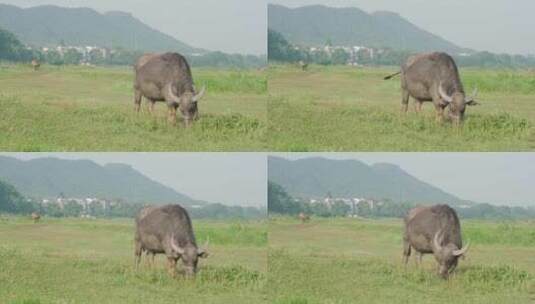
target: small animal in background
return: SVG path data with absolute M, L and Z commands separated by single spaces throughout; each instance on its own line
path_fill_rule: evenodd
M 41 64 L 40 63 L 37 59 L 33 59 L 31 62 L 32 68 L 33 66 L 34 71 L 38 71 L 40 67 Z
M 300 67 L 303 71 L 306 71 L 308 67 L 308 63 L 307 63 L 302 60 L 300 61 L 298 62 L 300 63 L 298 63 Z
M 301 222 L 304 223 L 308 222 L 310 220 L 310 216 L 302 212 L 300 213 L 299 213 L 298 217 Z
M 34 222 L 35 223 L 39 222 L 39 221 L 41 217 L 39 213 L 35 212 L 34 211 L 31 215 L 31 217 Z

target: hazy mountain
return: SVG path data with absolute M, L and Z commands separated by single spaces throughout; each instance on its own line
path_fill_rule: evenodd
M 19 192 L 25 196 L 37 198 L 47 197 L 54 198 L 61 194 L 67 197 L 92 197 L 114 199 L 120 198 L 130 202 L 162 204 L 167 203 L 179 203 L 187 205 L 195 201 L 191 198 L 145 176 L 128 165 L 120 164 L 110 164 L 103 166 L 88 160 L 68 160 L 52 158 L 43 158 L 24 161 L 9 157 L 0 156 L 0 179 L 14 186 Z
M 323 158 L 309 158 L 292 161 L 276 157 L 269 157 L 268 164 L 268 172 L 269 180 L 281 185 L 293 196 L 308 198 L 324 198 L 329 192 L 334 197 L 359 197 L 381 199 L 389 199 L 396 202 L 405 201 L 423 204 L 442 203 L 448 203 L 453 205 L 467 202 L 434 186 L 412 176 L 397 166 L 385 163 L 375 164 L 371 166 L 356 160 L 331 160 Z
M 268 20 L 269 28 L 281 33 L 291 42 L 295 44 L 311 46 L 311 45 L 320 46 L 330 42 L 334 45 L 377 47 L 381 48 L 385 47 L 402 50 L 425 51 L 438 50 L 456 53 L 463 52 L 462 48 L 438 36 L 417 27 L 396 13 L 383 11 L 369 14 L 357 8 L 334 8 L 318 5 L 301 7 L 293 9 L 278 5 L 268 5 Z
M 103 14 L 89 8 L 67 8 L 48 5 L 23 9 L 15 6 L 0 4 L 0 26 L 14 33 L 25 44 L 40 46 L 55 46 L 61 43 L 78 46 L 93 45 L 107 47 L 132 49 L 148 51 L 166 51 L 171 50 L 189 54 L 195 52 L 202 52 L 202 50 L 194 48 L 148 26 L 128 13 L 120 12 L 110 12 Z

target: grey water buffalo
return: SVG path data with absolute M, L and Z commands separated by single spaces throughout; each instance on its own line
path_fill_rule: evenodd
M 39 221 L 41 217 L 39 213 L 35 212 L 31 213 L 31 218 L 34 222 L 35 223 L 39 222 Z
M 299 213 L 298 217 L 301 222 L 304 223 L 308 222 L 310 220 L 310 216 L 302 212 L 300 213 Z
M 418 260 L 421 260 L 422 254 L 433 254 L 439 266 L 438 273 L 442 278 L 446 278 L 457 266 L 459 257 L 465 255 L 470 245 L 462 246 L 461 227 L 457 214 L 452 208 L 446 205 L 436 205 L 428 207 L 418 207 L 409 211 L 404 220 L 405 224 L 405 229 L 403 237 L 404 248 L 403 250 L 404 264 L 407 264 L 412 248 L 419 255 Z
M 454 123 L 458 125 L 462 122 L 467 105 L 476 105 L 475 97 L 477 93 L 477 88 L 471 97 L 467 97 L 461 82 L 458 69 L 452 57 L 445 53 L 436 52 L 413 55 L 409 57 L 401 67 L 401 71 L 385 77 L 385 81 L 397 75 L 401 74 L 402 101 L 402 112 L 406 112 L 408 107 L 409 97 L 413 97 L 416 102 L 416 111 L 420 112 L 423 102 L 432 101 L 435 107 L 437 115 L 437 120 L 442 121 L 444 114 L 444 109 L 449 106 L 448 116 Z
M 138 59 L 134 67 L 135 76 L 134 85 L 134 92 L 135 110 L 139 113 L 142 97 L 144 97 L 151 102 L 150 110 L 153 111 L 155 102 L 166 102 L 168 109 L 168 120 L 172 125 L 176 124 L 177 109 L 179 109 L 183 117 L 186 126 L 190 126 L 194 120 L 198 119 L 198 102 L 206 92 L 204 86 L 200 92 L 196 92 L 193 81 L 190 66 L 184 57 L 177 53 L 166 53 L 162 54 L 145 54 Z
M 37 59 L 33 59 L 31 62 L 32 68 L 33 66 L 34 71 L 38 71 L 40 67 L 41 64 L 40 63 Z
M 298 63 L 299 67 L 303 70 L 301 71 L 306 71 L 308 67 L 308 63 L 302 60 L 301 59 Z
M 184 270 L 187 276 L 195 276 L 197 269 L 198 259 L 207 257 L 208 253 L 203 249 L 199 248 L 197 245 L 190 218 L 186 210 L 179 205 L 165 205 L 167 206 L 145 208 L 141 210 L 136 218 L 135 239 L 135 258 L 136 268 L 138 267 L 143 251 L 152 254 L 165 254 L 168 261 L 168 270 L 171 276 L 176 276 L 176 263 L 181 258 Z

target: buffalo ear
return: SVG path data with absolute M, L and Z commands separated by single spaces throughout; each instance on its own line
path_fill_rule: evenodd
M 208 252 L 203 249 L 198 249 L 198 257 L 203 258 L 207 258 L 209 256 Z

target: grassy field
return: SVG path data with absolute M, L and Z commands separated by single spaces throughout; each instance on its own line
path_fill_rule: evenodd
M 187 280 L 179 276 L 176 280 L 169 277 L 165 269 L 165 259 L 161 255 L 157 260 L 157 266 L 153 269 L 143 262 L 139 271 L 135 272 L 133 258 L 133 220 L 92 220 L 44 218 L 40 223 L 35 224 L 28 218 L 0 216 L 0 302 L 12 304 L 85 303 L 267 303 L 267 226 L 266 222 L 251 222 L 193 221 L 199 243 L 209 238 L 210 242 L 208 249 L 211 256 L 200 261 L 200 270 L 195 280 Z
M 78 67 L 64 67 L 44 66 L 37 73 L 24 65 L 5 65 L 0 67 L 0 151 L 215 151 L 251 151 L 266 150 L 266 132 L 267 128 L 266 103 L 267 82 L 265 72 L 253 70 L 241 70 L 193 69 L 194 80 L 199 87 L 205 84 L 207 92 L 199 104 L 201 119 L 192 129 L 185 129 L 179 124 L 174 127 L 167 124 L 166 119 L 167 106 L 163 103 L 157 103 L 155 118 L 150 115 L 144 102 L 142 115 L 134 114 L 133 89 L 133 72 L 131 68 Z
M 384 82 L 383 77 L 393 72 L 398 68 L 358 68 L 342 66 L 312 66 L 305 72 L 292 65 L 271 65 L 268 77 L 269 86 L 268 113 L 268 143 L 274 151 L 516 151 L 535 150 L 535 71 L 523 71 L 461 69 L 461 76 L 467 92 L 471 92 L 476 85 L 479 90 L 478 100 L 482 105 L 467 108 L 466 121 L 462 129 L 453 128 L 449 123 L 440 124 L 435 121 L 435 111 L 432 103 L 425 103 L 423 113 L 416 114 L 411 100 L 408 115 L 400 115 L 401 97 L 399 77 Z
M 402 265 L 402 221 L 397 219 L 387 220 L 323 219 L 312 218 L 311 222 L 302 225 L 296 219 L 284 218 L 273 218 L 269 224 L 269 260 L 268 295 L 274 304 L 353 303 L 535 303 L 535 222 L 512 222 L 462 221 L 464 240 L 470 240 L 471 245 L 466 259 L 461 260 L 455 273 L 447 282 L 436 275 L 436 264 L 432 256 L 425 255 L 421 269 L 417 268 L 413 256 L 406 270 Z

